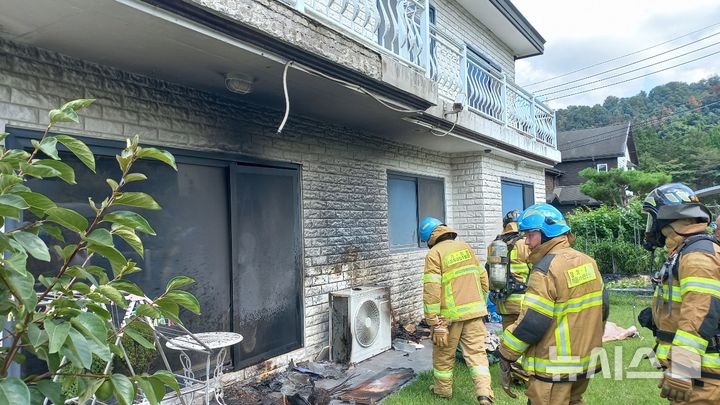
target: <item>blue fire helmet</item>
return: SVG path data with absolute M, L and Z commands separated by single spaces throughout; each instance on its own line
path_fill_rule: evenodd
M 424 217 L 421 221 L 419 225 L 419 233 L 421 241 L 425 242 L 429 240 L 431 234 L 438 226 L 444 223 L 438 219 L 430 217 Z
M 526 231 L 537 230 L 542 232 L 546 237 L 551 238 L 559 236 L 570 232 L 571 228 L 568 226 L 564 217 L 556 208 L 548 204 L 542 203 L 533 205 L 524 210 L 519 219 L 519 231 Z

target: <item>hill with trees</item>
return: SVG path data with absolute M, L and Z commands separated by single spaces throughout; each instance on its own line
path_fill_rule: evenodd
M 672 176 L 672 180 L 683 182 L 696 189 L 720 184 L 720 77 L 716 76 L 695 83 L 673 82 L 655 87 L 649 93 L 643 92 L 631 97 L 621 98 L 611 96 L 606 98 L 602 105 L 588 106 L 571 106 L 557 111 L 558 131 L 598 127 L 629 121 L 633 121 L 633 130 L 640 161 L 640 169 L 651 172 L 664 172 Z

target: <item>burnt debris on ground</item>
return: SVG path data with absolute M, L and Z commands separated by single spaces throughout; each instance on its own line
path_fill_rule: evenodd
M 347 373 L 347 367 L 341 364 L 326 362 L 314 362 L 308 361 L 295 363 L 291 361 L 286 371 L 274 375 L 257 383 L 240 386 L 233 386 L 226 389 L 227 403 L 243 405 L 326 405 L 342 391 L 348 388 L 347 381 L 352 377 L 352 373 Z M 324 379 L 335 379 L 338 383 L 327 389 L 316 387 L 315 382 Z
M 255 383 L 231 386 L 225 389 L 226 403 L 241 405 L 327 405 L 340 399 L 358 404 L 371 403 L 397 390 L 414 376 L 414 371 L 406 368 L 388 368 L 365 379 L 361 372 L 357 373 L 356 366 L 322 361 L 306 361 L 295 363 L 291 361 L 286 370 Z M 406 324 L 394 323 L 392 333 L 395 350 L 411 352 L 423 347 L 421 341 L 430 337 L 430 327 L 423 321 L 418 324 L 412 323 Z
M 430 337 L 430 328 L 424 320 L 417 324 L 413 323 L 405 324 L 404 325 L 398 322 L 395 322 L 392 328 L 392 337 L 395 339 L 399 339 L 411 342 L 418 343 L 423 339 Z

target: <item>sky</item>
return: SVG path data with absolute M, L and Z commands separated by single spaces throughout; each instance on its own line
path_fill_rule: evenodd
M 687 64 L 634 80 L 581 94 L 552 100 L 552 98 L 606 85 L 665 68 L 716 52 L 720 52 L 720 0 L 511 0 L 514 4 L 546 40 L 544 54 L 516 61 L 515 81 L 527 90 L 539 95 L 575 86 L 582 87 L 544 96 L 551 108 L 561 108 L 570 105 L 588 105 L 601 104 L 607 96 L 629 97 L 671 81 L 692 82 L 720 74 L 720 53 Z M 712 25 L 701 31 L 648 50 L 569 75 L 539 84 L 535 83 L 653 46 Z M 708 45 L 706 49 L 630 73 L 584 86 L 581 85 L 659 62 Z M 586 77 L 644 59 L 650 59 L 591 78 Z M 671 52 L 669 50 L 716 33 L 717 35 Z M 564 85 L 551 89 L 546 88 L 557 85 Z M 567 83 L 578 79 L 585 79 L 572 83 Z

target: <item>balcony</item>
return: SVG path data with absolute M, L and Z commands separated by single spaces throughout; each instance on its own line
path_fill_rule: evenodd
M 383 53 L 392 55 L 411 67 L 420 71 L 437 83 L 438 94 L 442 99 L 453 101 L 459 93 L 465 94 L 470 111 L 483 117 L 516 130 L 522 134 L 551 147 L 556 148 L 555 112 L 518 86 L 503 73 L 496 72 L 482 63 L 469 57 L 466 44 L 429 23 L 428 0 L 282 0 L 301 12 L 325 23 Z

